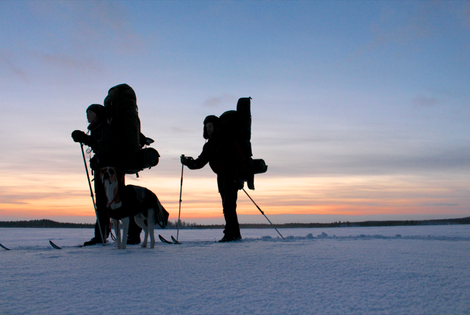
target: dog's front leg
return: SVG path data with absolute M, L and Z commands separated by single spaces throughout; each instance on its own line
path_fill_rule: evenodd
M 117 246 L 118 249 L 122 248 L 121 247 L 121 234 L 120 221 L 115 219 L 112 219 L 112 221 L 114 228 L 116 236 Z
M 122 244 L 121 248 L 124 249 L 126 249 L 128 234 L 130 218 L 128 217 L 124 218 L 121 219 L 121 220 L 123 227 L 123 231 Z

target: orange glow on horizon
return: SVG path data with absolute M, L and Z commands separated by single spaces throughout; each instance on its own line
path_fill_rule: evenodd
M 256 181 L 256 191 L 251 191 L 245 188 L 261 209 L 268 215 L 294 214 L 311 215 L 340 215 L 349 216 L 372 215 L 406 215 L 441 214 L 458 215 L 465 212 L 464 206 L 449 206 L 445 198 L 440 197 L 446 191 L 431 184 L 419 185 L 409 179 L 389 177 L 343 178 L 292 178 L 266 179 L 260 176 Z M 30 219 L 73 217 L 83 218 L 87 222 L 91 222 L 95 216 L 88 186 L 82 175 L 73 177 L 56 175 L 43 178 L 23 178 L 13 177 L 7 180 L 8 186 L 2 185 L 3 190 L 16 198 L 0 202 L 0 219 L 5 220 L 12 217 Z M 214 177 L 192 177 L 184 182 L 181 209 L 181 220 L 188 222 L 194 219 L 215 218 L 223 218 L 222 207 Z M 163 205 L 170 214 L 170 221 L 176 221 L 178 217 L 179 197 L 179 178 L 146 177 L 138 179 L 132 177 L 125 179 L 127 183 L 147 187 L 156 193 Z M 258 215 L 259 211 L 243 191 L 239 191 L 237 214 L 242 215 Z

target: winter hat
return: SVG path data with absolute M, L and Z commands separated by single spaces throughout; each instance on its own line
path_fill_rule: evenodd
M 213 115 L 210 115 L 205 118 L 203 123 L 204 125 L 203 131 L 203 135 L 204 139 L 208 139 L 209 137 L 209 136 L 206 129 L 206 124 L 208 123 L 212 123 L 215 131 L 218 129 L 220 120 L 219 119 L 217 116 Z
M 101 119 L 105 118 L 106 114 L 105 108 L 103 105 L 97 104 L 93 104 L 89 106 L 86 111 L 90 110 L 93 112 Z

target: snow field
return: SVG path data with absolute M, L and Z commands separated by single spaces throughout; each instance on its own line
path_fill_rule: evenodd
M 81 243 L 92 236 L 92 229 L 0 229 L 0 242 L 13 250 L 0 252 L 2 264 L 0 314 L 250 314 L 470 314 L 470 226 L 450 226 L 313 229 L 279 229 L 287 240 L 282 241 L 274 230 L 262 229 L 242 230 L 244 241 L 233 243 L 215 243 L 222 235 L 222 230 L 181 230 L 179 238 L 183 245 L 169 245 L 158 242 L 155 249 L 143 249 L 138 246 L 129 246 L 127 250 L 117 250 L 114 244 L 81 248 L 65 247 Z M 176 234 L 176 230 L 155 230 L 168 239 Z M 48 238 L 65 248 L 54 250 L 47 244 Z

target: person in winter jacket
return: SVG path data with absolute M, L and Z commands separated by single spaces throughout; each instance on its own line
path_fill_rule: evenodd
M 84 246 L 94 245 L 99 243 L 103 243 L 108 238 L 110 231 L 110 220 L 107 207 L 107 199 L 104 188 L 99 175 L 99 169 L 105 166 L 109 166 L 114 164 L 110 148 L 110 145 L 112 137 L 111 130 L 106 120 L 106 111 L 103 105 L 93 104 L 86 109 L 87 119 L 89 123 L 88 129 L 90 136 L 82 131 L 76 130 L 72 132 L 73 141 L 82 143 L 90 147 L 94 153 L 93 157 L 90 160 L 90 166 L 94 175 L 94 183 L 97 219 L 94 230 L 94 237 L 90 240 L 84 243 Z M 140 244 L 140 238 L 141 228 L 137 226 L 132 217 L 131 219 L 129 230 L 128 244 Z M 104 240 L 100 237 L 102 232 Z
M 218 190 L 222 199 L 223 211 L 225 222 L 224 237 L 218 242 L 227 242 L 241 240 L 239 224 L 236 211 L 238 190 L 243 188 L 246 171 L 246 161 L 239 145 L 235 140 L 224 138 L 219 132 L 219 118 L 211 115 L 206 117 L 204 121 L 204 130 L 203 137 L 209 140 L 204 144 L 202 152 L 196 160 L 191 157 L 181 156 L 181 163 L 191 169 L 200 169 L 208 163 L 213 171 L 217 176 Z
M 79 142 L 88 146 L 93 150 L 94 154 L 90 161 L 90 166 L 94 175 L 94 183 L 96 206 L 97 220 L 95 224 L 94 236 L 91 240 L 84 243 L 84 246 L 93 245 L 104 242 L 101 236 L 101 232 L 105 241 L 109 237 L 109 231 L 110 221 L 107 210 L 107 198 L 102 184 L 97 172 L 100 168 L 106 164 L 109 159 L 107 155 L 109 151 L 108 145 L 109 129 L 106 123 L 105 107 L 97 104 L 92 104 L 86 109 L 88 124 L 89 136 L 82 131 L 76 130 L 72 132 L 72 137 L 75 142 Z

